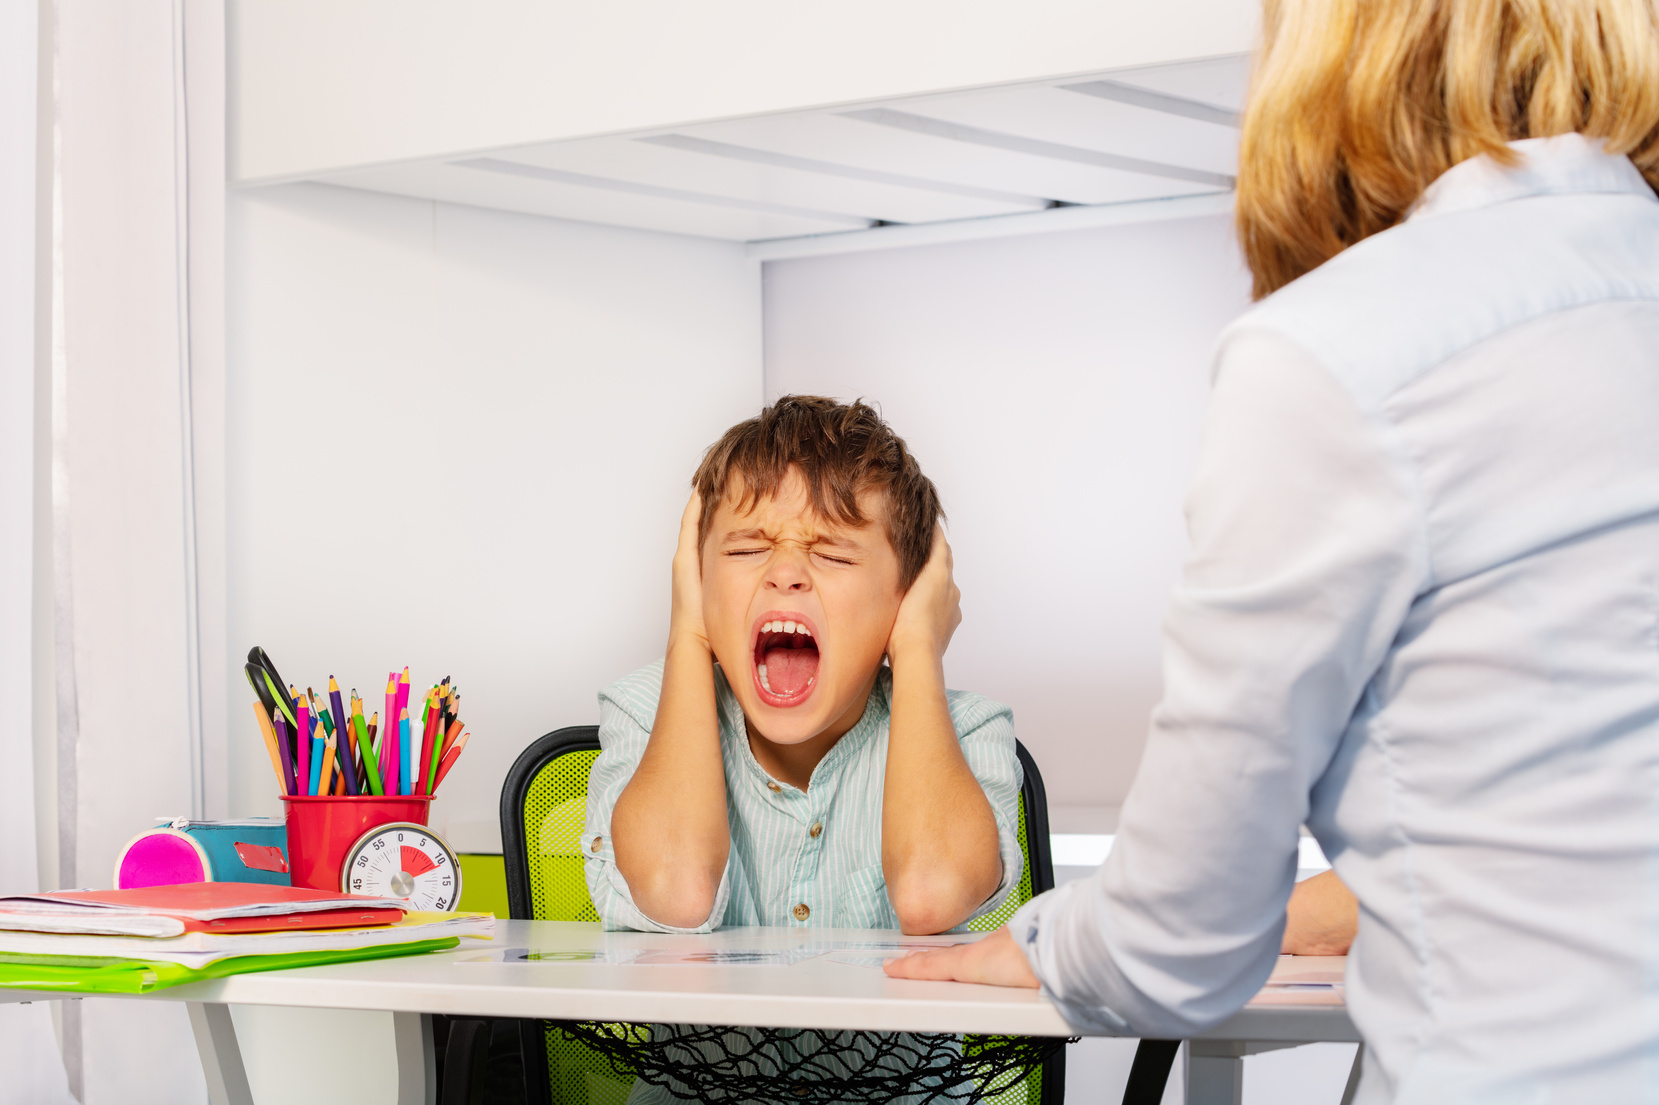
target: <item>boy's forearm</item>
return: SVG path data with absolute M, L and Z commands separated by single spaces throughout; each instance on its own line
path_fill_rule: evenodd
M 644 755 L 612 813 L 612 836 L 617 865 L 638 908 L 656 922 L 675 927 L 696 927 L 709 917 L 729 852 L 730 840 L 712 660 L 706 641 L 679 639 L 670 641 L 657 712 Z
M 892 654 L 893 690 L 883 806 L 882 860 L 889 896 L 905 933 L 942 932 L 963 922 L 996 890 L 1001 880 L 1000 848 L 994 814 L 980 784 L 965 761 L 945 697 L 942 663 L 936 656 Z

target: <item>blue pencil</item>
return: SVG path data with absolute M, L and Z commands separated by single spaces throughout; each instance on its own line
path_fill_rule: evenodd
M 408 712 L 405 707 L 399 719 L 400 760 L 399 771 L 399 795 L 412 794 L 414 752 L 411 736 Z

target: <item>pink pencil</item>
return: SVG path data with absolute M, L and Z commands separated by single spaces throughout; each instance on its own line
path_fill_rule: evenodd
M 412 782 L 403 767 L 405 760 L 405 752 L 402 746 L 401 724 L 399 727 L 397 751 L 394 761 L 394 768 L 400 783 L 399 794 L 413 794 Z M 401 720 L 408 707 L 410 691 L 409 667 L 406 666 L 398 680 L 396 705 L 398 710 L 397 717 Z
M 397 672 L 389 672 L 385 700 L 385 713 L 389 721 L 381 732 L 379 752 L 379 767 L 385 793 L 389 795 L 397 794 L 395 773 L 391 769 L 396 762 L 397 728 L 395 721 L 397 714 Z

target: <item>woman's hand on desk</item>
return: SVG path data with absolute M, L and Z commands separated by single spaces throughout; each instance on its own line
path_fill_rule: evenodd
M 1040 985 L 1024 954 L 1017 945 L 1008 929 L 1004 927 L 976 942 L 912 953 L 904 958 L 887 961 L 884 967 L 885 973 L 893 978 L 957 981 L 1036 989 Z
M 1327 871 L 1296 884 L 1287 907 L 1287 924 L 1281 950 L 1285 954 L 1308 955 L 1346 955 L 1357 931 L 1357 901 L 1333 871 Z

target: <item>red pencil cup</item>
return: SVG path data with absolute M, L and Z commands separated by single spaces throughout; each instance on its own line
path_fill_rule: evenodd
M 427 826 L 432 795 L 402 796 L 284 796 L 287 831 L 288 861 L 292 885 L 336 892 L 342 892 L 341 872 L 348 850 L 368 829 L 395 822 L 408 822 Z

